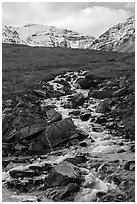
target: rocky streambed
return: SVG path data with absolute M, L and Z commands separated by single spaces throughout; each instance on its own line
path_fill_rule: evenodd
M 135 198 L 135 148 L 134 141 L 126 129 L 120 115 L 121 103 L 123 106 L 127 103 L 132 105 L 134 97 L 134 93 L 125 76 L 116 79 L 110 80 L 92 75 L 85 71 L 81 70 L 77 72 L 70 72 L 56 77 L 52 80 L 48 82 L 40 82 L 40 88 L 35 90 L 29 95 L 18 95 L 15 100 L 9 99 L 4 103 L 3 112 L 3 159 L 2 163 L 3 167 L 2 177 L 3 193 L 3 201 L 10 202 L 28 202 L 26 201 L 39 202 L 69 201 L 80 202 L 133 202 Z

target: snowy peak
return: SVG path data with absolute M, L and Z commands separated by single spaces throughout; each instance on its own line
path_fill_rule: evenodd
M 93 36 L 87 36 L 80 34 L 80 33 L 65 29 L 59 29 L 53 26 L 42 25 L 32 24 L 26 24 L 25 26 L 19 27 L 7 26 L 3 26 L 3 43 L 26 44 L 24 45 L 35 46 L 54 47 L 62 47 L 77 48 L 84 49 L 89 47 L 90 45 L 95 39 Z
M 133 16 L 129 18 L 124 23 L 120 23 L 109 29 L 97 39 L 93 42 L 89 48 L 91 49 L 100 50 L 105 50 L 109 51 L 110 50 L 114 51 L 129 52 L 134 51 L 135 47 L 135 17 Z

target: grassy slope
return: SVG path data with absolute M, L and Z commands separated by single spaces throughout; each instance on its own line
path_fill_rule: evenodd
M 123 53 L 108 52 L 100 51 L 70 49 L 58 48 L 48 48 L 30 47 L 18 45 L 3 44 L 2 53 L 2 68 L 3 74 L 2 72 L 3 80 L 3 99 L 9 97 L 15 92 L 26 91 L 32 89 L 37 86 L 40 80 L 47 80 L 51 78 L 55 75 L 71 70 L 76 71 L 74 70 L 81 69 L 89 69 L 93 74 L 102 75 L 102 74 L 107 77 L 116 77 L 120 76 L 124 74 L 129 75 L 133 83 L 134 79 L 134 53 L 127 54 Z
M 38 88 L 41 80 L 48 80 L 54 77 L 55 75 L 63 73 L 67 71 L 74 71 L 80 69 L 87 69 L 93 74 L 100 76 L 104 76 L 107 78 L 117 78 L 121 76 L 126 75 L 130 81 L 130 84 L 134 86 L 135 82 L 135 53 L 124 53 L 110 52 L 91 50 L 65 49 L 67 48 L 48 48 L 30 47 L 18 45 L 3 44 L 2 55 L 2 70 L 3 82 L 2 80 L 3 90 L 2 94 L 3 96 L 3 104 L 7 98 L 8 99 L 12 98 L 13 102 L 17 95 L 21 95 L 21 97 L 23 93 L 32 92 L 33 88 Z M 134 124 L 135 120 L 134 109 L 134 105 L 130 104 L 124 109 L 120 109 L 122 110 L 121 114 L 129 131 L 134 136 Z

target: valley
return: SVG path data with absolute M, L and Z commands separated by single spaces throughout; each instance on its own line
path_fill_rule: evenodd
M 3 179 L 3 201 L 8 202 L 53 202 L 57 201 L 89 202 L 135 202 L 135 53 L 121 53 L 110 51 L 102 51 L 98 50 L 82 49 L 39 47 L 30 47 L 25 45 L 9 44 L 4 43 L 2 50 L 2 77 L 2 100 L 3 122 L 2 151 Z

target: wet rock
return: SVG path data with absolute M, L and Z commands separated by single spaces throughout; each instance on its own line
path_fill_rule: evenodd
M 22 177 L 20 178 L 29 177 L 39 176 L 39 172 L 31 170 L 30 170 L 28 166 L 24 167 L 16 167 L 10 170 L 9 173 L 12 178 L 17 178 Z
M 30 165 L 29 164 L 29 169 L 36 171 L 36 170 L 39 171 L 48 171 L 52 169 L 53 167 L 51 163 L 46 161 L 42 161 L 44 162 L 37 162 Z
M 60 163 L 53 168 L 48 176 L 48 177 L 45 182 L 45 186 L 48 188 L 53 187 L 64 185 L 67 185 L 69 183 L 74 183 L 81 184 L 81 183 L 83 179 L 80 172 L 79 168 L 71 163 L 66 161 L 64 161 Z
M 49 112 L 48 110 L 46 114 L 47 116 L 48 122 L 53 123 L 51 122 L 56 122 L 62 120 L 62 115 L 54 109 L 53 108 L 49 110 Z
M 74 157 L 65 159 L 65 161 L 71 162 L 72 164 L 77 165 L 81 163 L 85 163 L 87 161 L 87 157 L 83 154 L 81 155 L 77 155 Z
M 67 198 L 67 202 L 69 199 L 69 201 L 73 201 L 75 194 L 75 193 L 79 191 L 80 187 L 78 184 L 74 183 L 70 183 L 66 186 L 59 186 L 52 188 L 50 188 L 45 191 L 45 196 L 46 194 L 47 198 L 52 199 L 56 201 L 65 201 Z
M 114 97 L 118 97 L 122 96 L 127 93 L 127 88 L 125 87 L 123 88 L 122 88 L 114 92 L 113 95 Z
M 78 144 L 82 147 L 87 147 L 88 146 L 87 142 L 83 142 L 85 141 L 79 143 L 81 144 Z
M 84 121 L 90 120 L 89 119 L 91 115 L 92 114 L 88 111 L 81 111 L 80 115 L 79 115 L 81 120 Z
M 97 120 L 96 118 L 95 123 L 101 124 L 106 123 L 106 118 L 103 116 L 99 116 L 101 117 L 97 117 Z
M 74 95 L 73 95 L 71 99 L 74 103 L 74 104 L 78 106 L 83 105 L 84 101 L 85 103 L 85 98 L 83 94 L 82 93 L 78 93 Z
M 88 94 L 89 97 L 98 98 L 96 99 L 101 99 L 110 98 L 112 95 L 112 91 L 106 90 L 90 90 Z
M 55 146 L 64 142 L 65 141 L 67 141 L 73 138 L 75 138 L 79 137 L 79 135 L 76 130 L 76 127 L 73 122 L 71 118 L 66 118 L 58 122 L 56 122 L 50 125 L 41 135 L 41 139 L 44 145 L 45 144 L 47 146 L 51 147 L 55 147 Z
M 70 112 L 69 113 L 70 116 L 72 114 L 76 116 L 79 115 L 81 110 L 80 109 L 76 109 L 74 110 Z

